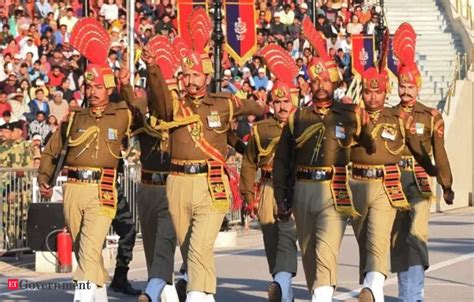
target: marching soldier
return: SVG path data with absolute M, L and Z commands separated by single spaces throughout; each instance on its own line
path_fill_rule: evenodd
M 76 26 L 71 35 L 71 44 L 92 62 L 85 71 L 86 87 L 92 93 L 89 100 L 90 108 L 75 108 L 65 126 L 64 137 L 59 129 L 55 132 L 46 146 L 41 159 L 38 179 L 41 195 L 48 197 L 53 193 L 51 183 L 56 164 L 55 160 L 63 149 L 63 145 L 67 144 L 65 163 L 68 169 L 68 179 L 64 189 L 64 208 L 65 220 L 73 239 L 78 266 L 73 278 L 76 282 L 74 300 L 87 301 L 108 301 L 105 283 L 109 278 L 108 273 L 104 266 L 102 255 L 102 246 L 117 209 L 117 191 L 115 186 L 117 174 L 117 168 L 123 139 L 129 138 L 131 130 L 140 125 L 141 120 L 134 117 L 126 102 L 110 103 L 109 98 L 115 86 L 115 82 L 112 70 L 105 64 L 107 53 L 99 50 L 109 48 L 103 41 L 107 41 L 108 33 L 93 19 L 83 18 Z M 89 35 L 85 40 L 81 33 Z M 87 30 L 78 32 L 79 28 Z M 77 40 L 84 42 L 79 44 Z
M 360 214 L 352 224 L 359 247 L 360 265 L 360 282 L 364 287 L 359 296 L 359 301 L 367 302 L 384 301 L 383 287 L 388 271 L 388 265 L 387 261 L 390 244 L 390 235 L 397 210 L 407 211 L 410 207 L 403 192 L 400 180 L 401 173 L 398 167 L 402 152 L 406 145 L 421 163 L 426 167 L 429 173 L 436 174 L 436 169 L 432 166 L 428 156 L 424 156 L 420 142 L 417 137 L 405 132 L 405 126 L 403 120 L 403 115 L 399 108 L 384 108 L 384 103 L 389 82 L 387 74 L 384 70 L 380 72 L 373 66 L 364 72 L 362 82 L 363 88 L 362 96 L 369 119 L 368 123 L 372 124 L 373 128 L 372 135 L 376 145 L 376 152 L 369 155 L 363 147 L 357 145 L 352 147 L 351 151 L 352 173 L 350 184 L 356 211 Z
M 398 212 L 393 228 L 391 248 L 391 271 L 398 273 L 399 297 L 404 301 L 423 301 L 424 279 L 424 273 L 429 266 L 427 242 L 428 238 L 428 224 L 430 209 L 430 201 L 433 197 L 429 178 L 427 172 L 414 157 L 410 149 L 404 149 L 400 163 L 402 171 L 402 183 L 404 192 L 410 204 L 410 212 Z M 400 64 L 398 77 L 399 83 L 398 91 L 401 101 L 398 108 L 404 111 L 408 116 L 406 128 L 410 133 L 419 137 L 425 152 L 433 156 L 438 170 L 437 181 L 441 185 L 445 202 L 449 205 L 453 204 L 454 194 L 452 187 L 453 181 L 449 162 L 444 145 L 444 121 L 438 110 L 424 106 L 417 99 L 422 80 L 414 59 L 416 35 L 410 24 L 404 22 L 395 33 L 394 40 L 401 43 L 394 43 L 394 54 L 398 57 Z
M 277 208 L 273 193 L 272 170 L 276 147 L 280 138 L 283 127 L 286 123 L 289 115 L 294 109 L 291 92 L 298 92 L 292 86 L 292 80 L 296 77 L 298 70 L 293 73 L 289 72 L 292 68 L 284 61 L 287 53 L 277 46 L 270 46 L 262 49 L 263 57 L 269 64 L 269 69 L 279 79 L 275 84 L 271 92 L 272 100 L 271 105 L 274 113 L 273 117 L 256 123 L 253 128 L 242 163 L 240 188 L 246 205 L 249 212 L 256 212 L 262 229 L 265 251 L 270 272 L 274 280 L 268 288 L 269 301 L 281 302 L 293 301 L 293 293 L 291 285 L 292 279 L 297 270 L 297 260 L 296 231 L 293 219 L 276 221 Z M 258 168 L 262 172 L 256 193 L 254 191 L 254 185 Z M 283 80 L 288 79 L 289 84 Z
M 308 288 L 312 295 L 312 301 L 331 301 L 336 281 L 338 253 L 348 219 L 357 215 L 353 205 L 348 184 L 346 165 L 349 163 L 350 147 L 356 141 L 373 153 L 374 145 L 367 127 L 362 127 L 360 112 L 356 106 L 340 104 L 333 101 L 333 93 L 340 79 L 336 63 L 328 56 L 320 33 L 315 30 L 313 24 L 306 18 L 303 24 L 305 35 L 317 50 L 320 57 L 313 58 L 308 67 L 314 104 L 312 108 L 301 108 L 290 116 L 284 128 L 276 151 L 273 170 L 275 198 L 280 219 L 286 219 L 293 213 L 295 220 L 304 269 Z
M 251 100 L 241 100 L 228 93 L 207 93 L 207 87 L 210 82 L 212 69 L 211 63 L 204 50 L 206 43 L 193 42 L 194 51 L 182 44 L 178 52 L 183 71 L 186 94 L 183 99 L 173 101 L 161 72 L 156 66 L 150 66 L 148 81 L 152 97 L 160 101 L 160 116 L 167 122 L 198 118 L 187 126 L 180 126 L 170 130 L 171 172 L 167 180 L 167 195 L 169 199 L 169 209 L 188 274 L 187 293 L 187 301 L 214 301 L 213 295 L 216 291 L 216 281 L 213 246 L 226 212 L 230 209 L 230 185 L 226 174 L 225 153 L 227 149 L 227 133 L 230 128 L 230 122 L 235 116 L 252 114 L 257 115 L 263 114 L 264 109 Z M 192 15 L 201 14 L 204 21 L 208 17 L 203 9 L 194 11 Z M 190 24 L 196 29 L 201 24 Z M 202 37 L 195 34 L 194 39 Z
M 176 237 L 169 212 L 168 200 L 166 194 L 166 180 L 169 174 L 170 164 L 170 157 L 168 151 L 168 133 L 166 129 L 157 130 L 158 126 L 155 116 L 155 112 L 150 112 L 151 116 L 143 127 L 134 132 L 134 136 L 138 138 L 140 144 L 141 180 L 137 193 L 137 204 L 142 230 L 142 235 L 148 275 L 148 282 L 145 292 L 139 296 L 138 301 L 143 302 L 151 301 L 153 302 L 160 301 L 160 296 L 166 285 L 173 284 L 174 256 L 176 245 Z M 120 75 L 122 97 L 132 103 L 136 97 L 129 83 L 130 73 L 126 68 L 122 68 Z

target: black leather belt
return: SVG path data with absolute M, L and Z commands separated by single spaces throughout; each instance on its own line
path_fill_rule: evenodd
M 354 178 L 373 179 L 380 179 L 384 177 L 384 172 L 383 168 L 366 166 L 368 167 L 354 167 L 353 165 L 352 170 L 352 175 Z
M 414 165 L 414 158 L 412 157 L 403 157 L 398 164 L 400 168 L 400 169 L 407 170 L 411 170 Z
M 101 177 L 102 172 L 100 170 L 78 169 L 73 169 L 69 166 L 67 177 L 68 175 L 68 181 L 73 182 L 94 183 L 99 183 L 99 181 Z
M 296 178 L 299 180 L 321 181 L 325 181 L 331 179 L 333 175 L 333 171 L 328 169 L 302 169 L 298 168 L 296 172 Z
M 262 170 L 261 172 L 261 176 L 264 180 L 265 179 L 271 180 L 272 178 L 272 171 L 264 170 Z
M 141 182 L 144 184 L 154 185 L 161 186 L 166 185 L 166 180 L 169 174 L 168 172 L 161 172 L 143 171 L 142 169 L 141 174 Z
M 206 173 L 208 172 L 208 168 L 207 163 L 187 163 L 181 164 L 171 163 L 170 171 L 175 173 L 192 174 L 199 174 Z

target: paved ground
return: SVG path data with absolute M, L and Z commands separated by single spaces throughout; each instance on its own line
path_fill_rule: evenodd
M 465 209 L 433 215 L 430 224 L 430 245 L 431 268 L 427 275 L 425 292 L 427 301 L 474 301 L 474 208 Z M 215 301 L 233 302 L 250 301 L 266 301 L 266 290 L 269 280 L 261 235 L 259 230 L 239 231 L 238 248 L 217 250 L 216 261 L 218 276 L 218 293 Z M 32 255 L 25 255 L 20 262 L 12 257 L 0 257 L 0 301 L 72 301 L 72 291 L 36 290 L 7 290 L 7 280 L 11 278 L 26 279 L 30 281 L 51 281 L 66 282 L 70 280 L 70 274 L 37 274 L 30 269 L 34 266 Z M 358 255 L 355 239 L 351 228 L 348 228 L 344 239 L 339 269 L 339 286 L 334 298 L 335 301 L 354 301 L 360 287 L 357 283 Z M 142 245 L 137 244 L 129 276 L 134 281 L 134 285 L 143 289 L 146 285 L 146 272 Z M 310 301 L 310 296 L 306 289 L 300 260 L 299 272 L 294 282 L 294 290 L 296 301 Z M 385 289 L 387 302 L 397 301 L 396 277 L 392 275 L 387 280 Z M 126 297 L 109 292 L 109 301 L 136 301 L 136 299 Z M 181 263 L 181 259 L 177 256 L 176 269 Z

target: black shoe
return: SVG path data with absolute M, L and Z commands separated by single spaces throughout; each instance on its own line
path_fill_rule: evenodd
M 184 279 L 179 279 L 175 284 L 175 286 L 178 296 L 180 302 L 185 302 L 186 300 L 187 290 L 186 292 L 187 286 L 187 281 Z
M 127 278 L 127 274 L 129 269 L 128 267 L 116 267 L 112 281 L 109 287 L 116 292 L 118 292 L 131 296 L 137 296 L 141 294 L 141 290 L 136 289 L 132 287 Z
M 139 295 L 137 302 L 150 302 L 152 301 L 151 297 L 147 294 L 145 293 L 143 293 Z
M 119 285 L 112 283 L 111 283 L 109 287 L 116 292 L 119 292 L 126 295 L 133 296 L 137 296 L 141 294 L 142 292 L 141 290 L 133 288 L 131 284 L 128 282 L 127 281 L 124 285 L 123 283 Z
M 373 294 L 370 288 L 365 287 L 365 288 L 362 289 L 359 295 L 359 302 L 375 302 L 375 299 Z
M 280 285 L 276 282 L 274 281 L 269 285 L 268 290 L 268 301 L 271 302 L 281 302 L 282 296 L 282 291 Z

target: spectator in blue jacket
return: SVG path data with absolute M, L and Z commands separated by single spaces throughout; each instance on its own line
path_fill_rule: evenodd
M 258 75 L 257 75 L 253 77 L 254 85 L 254 89 L 257 90 L 260 88 L 264 88 L 267 89 L 269 80 L 267 76 L 264 68 L 259 68 L 258 71 Z

